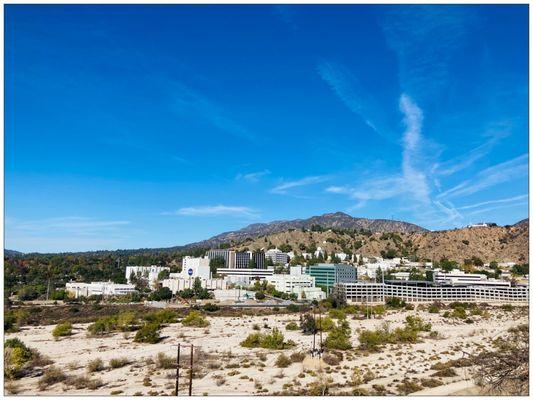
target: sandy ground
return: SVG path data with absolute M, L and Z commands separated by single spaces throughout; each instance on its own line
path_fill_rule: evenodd
M 7 334 L 6 338 L 18 337 L 28 346 L 35 348 L 53 360 L 55 365 L 69 375 L 87 375 L 85 367 L 92 359 L 101 358 L 106 365 L 112 358 L 127 357 L 132 363 L 123 367 L 90 373 L 91 378 L 100 378 L 105 385 L 95 390 L 76 390 L 59 382 L 39 392 L 37 385 L 38 377 L 26 377 L 16 381 L 19 395 L 31 395 L 82 394 L 101 395 L 120 394 L 125 395 L 144 394 L 158 395 L 174 393 L 175 376 L 173 370 L 157 369 L 152 361 L 159 351 L 175 358 L 177 343 L 191 343 L 208 355 L 197 378 L 193 382 L 193 395 L 234 395 L 273 394 L 284 389 L 298 389 L 317 379 L 317 374 L 304 371 L 303 362 L 297 362 L 283 369 L 275 367 L 275 362 L 280 353 L 290 354 L 297 351 L 310 351 L 313 337 L 304 335 L 299 331 L 287 331 L 284 326 L 290 321 L 299 321 L 298 314 L 263 317 L 208 317 L 211 326 L 204 328 L 189 328 L 177 323 L 163 328 L 161 332 L 163 339 L 157 344 L 139 344 L 133 342 L 133 332 L 127 338 L 122 332 L 101 338 L 87 338 L 86 333 L 87 324 L 76 324 L 73 336 L 55 341 L 50 333 L 55 326 L 28 327 L 15 334 Z M 507 312 L 493 309 L 489 319 L 475 318 L 474 324 L 467 324 L 462 321 L 446 319 L 436 314 L 415 311 L 389 312 L 380 319 L 366 320 L 349 320 L 354 348 L 358 346 L 357 333 L 360 329 L 372 329 L 389 320 L 392 328 L 403 325 L 406 315 L 417 314 L 433 324 L 433 329 L 441 334 L 439 339 L 433 339 L 425 333 L 418 344 L 388 345 L 379 352 L 362 354 L 356 351 L 346 351 L 340 365 L 331 367 L 322 373 L 340 387 L 333 389 L 346 393 L 354 388 L 350 385 L 353 367 L 372 371 L 376 378 L 360 387 L 373 392 L 372 385 L 383 385 L 389 394 L 397 394 L 396 386 L 405 378 L 426 378 L 436 371 L 429 368 L 437 362 L 461 358 L 465 352 L 473 352 L 478 346 L 487 344 L 493 338 L 503 333 L 510 327 L 527 322 L 527 313 L 524 309 Z M 258 324 L 264 333 L 277 326 L 284 334 L 286 340 L 291 339 L 298 345 L 293 349 L 280 351 L 243 348 L 239 344 L 252 330 L 253 324 Z M 458 377 L 438 378 L 443 385 L 416 393 L 436 395 L 453 394 L 476 394 L 476 389 L 468 368 L 457 368 Z M 186 369 L 180 376 L 180 393 L 187 394 L 188 377 Z M 260 361 L 260 354 L 266 355 L 266 360 Z

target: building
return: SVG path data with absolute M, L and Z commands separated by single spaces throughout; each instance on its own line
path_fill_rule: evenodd
M 200 277 L 202 279 L 211 279 L 211 274 L 209 262 L 210 262 L 209 258 L 205 257 L 201 258 L 199 257 L 195 257 L 185 256 L 182 261 L 182 270 L 179 274 L 183 279 Z
M 265 253 L 261 251 L 250 253 L 251 260 L 252 259 L 255 263 L 255 268 L 259 269 L 263 269 L 266 268 Z
M 139 278 L 145 279 L 148 281 L 150 288 L 155 289 L 158 278 L 159 273 L 163 271 L 170 271 L 170 267 L 165 267 L 153 265 L 150 266 L 127 266 L 125 276 L 127 280 L 128 284 L 131 283 L 131 279 L 133 275 Z
M 251 282 L 257 280 L 264 280 L 265 278 L 274 274 L 274 267 L 267 267 L 269 268 L 260 269 L 256 268 L 252 269 L 248 268 L 220 268 L 217 270 L 217 274 L 225 278 L 228 283 L 233 283 L 243 285 L 250 285 Z
M 397 297 L 409 302 L 432 302 L 436 301 L 449 302 L 459 301 L 464 302 L 489 301 L 502 303 L 515 302 L 528 302 L 529 292 L 529 286 L 505 287 L 490 287 L 473 285 L 467 286 L 446 286 L 424 285 L 410 285 L 404 284 L 351 282 L 353 283 L 338 283 L 333 290 L 337 291 L 349 301 L 358 303 L 365 302 L 384 302 L 387 297 Z
M 68 282 L 66 285 L 65 290 L 71 295 L 76 298 L 83 297 L 88 297 L 94 295 L 110 296 L 115 295 L 124 295 L 135 292 L 135 286 L 130 284 L 118 284 L 111 282 L 93 282 L 89 283 L 73 282 Z
M 213 291 L 215 300 L 223 302 L 238 302 L 248 300 L 255 299 L 255 292 L 241 289 L 229 289 L 223 290 L 217 289 Z
M 283 252 L 276 248 L 274 249 L 270 249 L 265 252 L 265 257 L 266 259 L 270 259 L 274 264 L 278 264 L 285 265 L 288 261 L 288 254 Z
M 235 255 L 235 251 L 228 249 L 212 249 L 207 252 L 207 256 L 209 260 L 215 259 L 216 258 L 220 258 L 224 259 L 225 263 L 225 268 L 235 268 L 235 262 L 236 264 Z
M 391 275 L 395 278 L 393 279 L 405 281 L 409 280 L 410 274 L 410 272 L 406 271 L 403 271 L 399 272 L 391 273 Z
M 249 267 L 250 259 L 250 253 L 246 252 L 238 252 L 236 253 L 235 254 L 235 268 L 238 269 L 246 269 Z
M 487 279 L 487 276 L 483 274 L 468 274 L 464 272 L 454 268 L 451 272 L 443 272 L 440 270 L 435 270 L 433 274 L 433 280 L 437 283 L 447 285 L 458 286 L 462 285 L 491 286 L 511 286 L 511 283 L 507 281 L 503 281 L 492 279 Z
M 274 286 L 277 291 L 289 294 L 296 294 L 298 299 L 317 300 L 321 300 L 325 298 L 325 293 L 319 288 L 315 287 L 315 278 L 309 275 L 302 273 L 301 267 L 291 267 L 291 274 L 275 274 L 265 278 L 268 283 Z
M 315 258 L 324 257 L 325 255 L 325 253 L 321 247 L 318 247 L 316 251 L 315 251 L 313 255 L 314 255 Z
M 333 287 L 336 283 L 347 282 L 355 282 L 357 279 L 357 269 L 352 266 L 344 264 L 334 264 L 318 263 L 320 264 L 312 265 L 307 267 L 307 272 L 310 276 L 314 277 L 316 286 L 325 286 L 328 290 Z
M 192 279 L 186 279 L 181 277 L 177 278 L 171 277 L 171 278 L 162 280 L 162 286 L 170 289 L 173 294 L 174 294 L 185 289 L 193 289 L 196 278 Z M 207 279 L 199 278 L 201 283 L 202 288 L 204 288 L 210 291 L 217 290 L 223 290 L 227 289 L 227 282 L 223 279 Z

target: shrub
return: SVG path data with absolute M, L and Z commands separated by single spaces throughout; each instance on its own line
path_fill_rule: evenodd
M 100 357 L 89 362 L 86 367 L 88 372 L 96 372 L 104 370 L 104 364 Z
M 162 287 L 152 292 L 149 297 L 149 300 L 155 301 L 168 300 L 172 298 L 172 294 L 171 290 L 167 287 Z
M 48 368 L 38 382 L 38 386 L 39 390 L 43 390 L 52 385 L 59 382 L 65 381 L 67 377 L 62 370 L 53 366 Z
M 343 310 L 339 309 L 332 309 L 330 310 L 329 311 L 329 317 L 333 319 L 344 319 L 346 318 L 346 314 Z
M 293 321 L 291 322 L 289 322 L 286 326 L 286 330 L 299 330 L 299 327 L 297 323 Z
M 454 308 L 453 312 L 449 315 L 453 318 L 466 319 L 467 316 L 465 308 L 461 306 L 457 306 L 459 307 Z
M 411 393 L 419 391 L 423 389 L 424 388 L 414 381 L 413 381 L 406 379 L 396 387 L 401 395 L 407 395 Z
M 430 313 L 439 313 L 440 311 L 440 307 L 434 303 L 429 306 L 428 311 Z
M 148 343 L 153 344 L 157 343 L 160 339 L 159 330 L 161 326 L 157 323 L 148 323 L 141 328 L 137 331 L 134 340 L 135 342 Z
M 215 312 L 220 310 L 220 307 L 218 305 L 210 303 L 208 303 L 204 305 L 203 309 L 208 312 Z
M 305 359 L 306 355 L 304 352 L 295 352 L 290 355 L 290 360 L 293 362 L 301 362 Z
M 348 324 L 345 320 L 340 322 L 339 322 L 337 326 L 331 330 L 326 339 L 324 344 L 327 349 L 331 349 L 346 350 L 352 348 L 350 340 L 350 334 L 351 332 Z
M 317 332 L 317 322 L 313 316 L 313 315 L 309 314 L 305 314 L 301 319 L 300 326 L 300 328 L 304 334 L 313 334 Z
M 501 307 L 503 311 L 507 311 L 509 312 L 514 310 L 514 307 L 510 304 L 503 304 L 505 305 L 501 305 L 503 306 Z
M 137 330 L 139 325 L 139 322 L 134 312 L 123 312 L 118 315 L 116 325 L 117 329 L 123 332 L 127 332 Z
M 205 327 L 210 325 L 210 324 L 202 315 L 199 311 L 193 310 L 191 311 L 190 311 L 186 318 L 183 319 L 182 323 L 184 326 L 197 327 Z
M 327 364 L 331 366 L 334 366 L 339 365 L 341 360 L 334 354 L 329 352 L 328 352 L 323 355 L 322 360 Z
M 263 292 L 259 291 L 255 293 L 255 299 L 258 300 L 262 300 L 266 298 L 266 296 Z
M 406 317 L 406 322 L 407 327 L 413 330 L 418 331 L 423 331 L 427 332 L 431 331 L 431 327 L 432 327 L 431 323 L 426 323 L 421 317 L 417 316 L 412 316 L 410 315 Z
M 457 376 L 457 374 L 454 370 L 454 369 L 447 367 L 449 368 L 446 368 L 439 370 L 431 375 L 431 377 L 452 377 Z
M 117 316 L 105 316 L 107 317 L 102 317 L 98 319 L 92 324 L 88 326 L 88 332 L 92 335 L 103 335 L 107 334 L 116 330 L 117 326 Z
M 283 354 L 280 354 L 276 360 L 275 365 L 280 368 L 285 368 L 292 364 L 292 363 L 291 359 Z
M 87 376 L 73 376 L 65 378 L 67 379 L 63 382 L 68 386 L 72 386 L 79 390 L 80 389 L 87 389 L 94 390 L 102 386 L 103 386 L 103 381 L 97 378 L 93 379 Z
M 123 367 L 129 364 L 130 362 L 127 358 L 123 357 L 124 358 L 115 358 L 110 360 L 109 363 L 109 368 L 114 369 Z
M 316 319 L 316 326 L 317 330 L 320 330 L 324 332 L 328 332 L 332 330 L 335 326 L 335 324 L 331 318 L 329 317 L 325 317 L 320 319 Z
M 271 349 L 276 349 L 280 350 L 294 346 L 294 343 L 290 341 L 284 343 L 284 337 L 282 333 L 275 327 L 270 334 L 253 333 L 248 336 L 241 344 L 242 347 L 255 348 L 257 347 Z
M 72 325 L 69 321 L 64 323 L 58 324 L 52 331 L 52 333 L 53 337 L 57 339 L 57 338 L 72 335 Z
M 176 360 L 172 357 L 165 355 L 165 353 L 161 352 L 160 352 L 156 355 L 155 360 L 155 364 L 157 368 L 162 369 L 172 369 L 176 367 Z
M 146 322 L 153 323 L 162 324 L 173 323 L 177 321 L 177 315 L 174 311 L 170 310 L 163 309 L 146 314 L 143 318 Z
M 389 297 L 387 298 L 386 299 L 386 305 L 391 308 L 396 308 L 396 309 L 405 307 L 406 306 L 406 302 L 404 300 L 397 297 Z

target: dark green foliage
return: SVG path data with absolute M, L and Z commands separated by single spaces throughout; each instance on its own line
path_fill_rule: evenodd
M 220 307 L 217 305 L 212 303 L 208 303 L 204 305 L 203 310 L 209 312 L 215 312 L 220 310 Z
M 346 320 L 342 320 L 329 332 L 328 336 L 325 341 L 324 344 L 327 349 L 347 350 L 353 347 L 352 346 L 350 340 L 350 335 L 351 331 L 348 323 Z
M 137 331 L 134 340 L 135 342 L 148 343 L 153 344 L 157 343 L 160 339 L 159 330 L 161 326 L 157 323 L 148 323 L 141 328 Z
M 69 321 L 64 323 L 59 324 L 53 329 L 52 334 L 55 339 L 56 338 L 73 335 L 72 334 L 72 325 Z
M 149 297 L 149 300 L 156 301 L 169 300 L 172 298 L 172 294 L 171 290 L 167 287 L 162 287 L 152 292 Z M 161 271 L 164 272 L 166 271 Z
M 256 348 L 257 347 L 269 349 L 273 349 L 280 350 L 292 347 L 295 345 L 291 341 L 285 342 L 283 334 L 275 327 L 270 334 L 253 333 L 248 336 L 241 344 L 242 347 Z
M 404 300 L 397 297 L 387 297 L 386 300 L 386 304 L 388 307 L 397 309 L 402 308 L 406 306 L 406 302 Z

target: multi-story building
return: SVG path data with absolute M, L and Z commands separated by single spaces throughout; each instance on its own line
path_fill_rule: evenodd
M 194 278 L 199 277 L 203 279 L 211 279 L 211 274 L 209 262 L 210 262 L 209 258 L 205 257 L 204 258 L 196 257 L 185 256 L 182 261 L 182 271 L 178 274 L 185 279 L 190 278 Z
M 181 277 L 178 278 L 172 277 L 162 281 L 162 287 L 168 287 L 172 292 L 174 294 L 185 289 L 191 289 L 194 287 L 194 283 L 196 279 L 185 279 Z M 216 289 L 225 290 L 227 287 L 227 281 L 223 279 L 206 279 L 200 278 L 200 282 L 202 287 L 208 290 L 218 290 Z
M 118 295 L 124 295 L 130 293 L 135 292 L 135 286 L 130 284 L 118 284 L 111 282 L 93 282 L 89 283 L 73 282 L 68 282 L 66 285 L 65 290 L 71 295 L 76 298 L 83 297 L 88 297 L 94 295 L 101 295 L 105 296 Z
M 283 252 L 276 248 L 274 249 L 270 249 L 265 252 L 265 257 L 266 259 L 270 259 L 274 264 L 280 264 L 285 265 L 288 261 L 288 254 Z
M 318 263 L 320 264 L 312 265 L 307 267 L 307 273 L 311 276 L 315 278 L 315 284 L 318 286 L 325 286 L 328 291 L 337 283 L 346 282 L 355 282 L 357 279 L 357 269 L 352 266 L 344 264 L 334 264 Z
M 127 266 L 125 276 L 128 283 L 131 283 L 131 279 L 134 275 L 137 279 L 138 278 L 146 279 L 148 282 L 151 289 L 155 288 L 158 278 L 159 273 L 165 270 L 170 271 L 170 267 L 165 267 L 153 265 L 150 266 Z
M 528 302 L 529 292 L 529 286 L 503 287 L 490 287 L 473 284 L 469 286 L 420 285 L 381 283 L 351 282 L 353 283 L 340 283 L 336 285 L 334 289 L 344 296 L 351 302 L 382 302 L 389 297 L 397 297 L 409 302 L 432 302 L 436 301 L 449 302 L 459 301 L 463 302 L 488 301 L 505 303 L 510 302 Z
M 444 272 L 440 270 L 436 269 L 433 273 L 433 278 L 434 282 L 443 284 L 458 285 L 468 285 L 473 283 L 477 284 L 487 280 L 487 276 L 483 274 L 470 274 L 454 268 L 451 272 Z
M 236 259 L 236 255 L 235 251 L 227 249 L 212 249 L 207 252 L 207 256 L 209 260 L 215 259 L 216 258 L 220 258 L 224 259 L 225 263 L 225 268 L 235 268 Z
M 245 285 L 249 285 L 252 281 L 259 280 L 264 280 L 265 278 L 274 274 L 274 267 L 269 267 L 261 269 L 256 268 L 252 269 L 248 268 L 220 268 L 217 270 L 217 274 L 224 277 L 228 282 L 238 284 Z
M 317 300 L 325 299 L 325 293 L 319 288 L 315 287 L 315 278 L 309 275 L 300 273 L 298 269 L 290 271 L 295 273 L 290 275 L 286 274 L 275 274 L 265 278 L 268 283 L 273 285 L 277 291 L 289 294 L 297 294 L 298 299 Z
M 235 254 L 235 268 L 238 269 L 246 269 L 249 267 L 250 259 L 250 253 L 246 252 L 238 252 L 236 253 Z
M 265 253 L 261 251 L 256 252 L 250 253 L 251 257 L 251 258 L 255 263 L 255 268 L 260 269 L 265 269 L 266 267 L 265 257 Z

